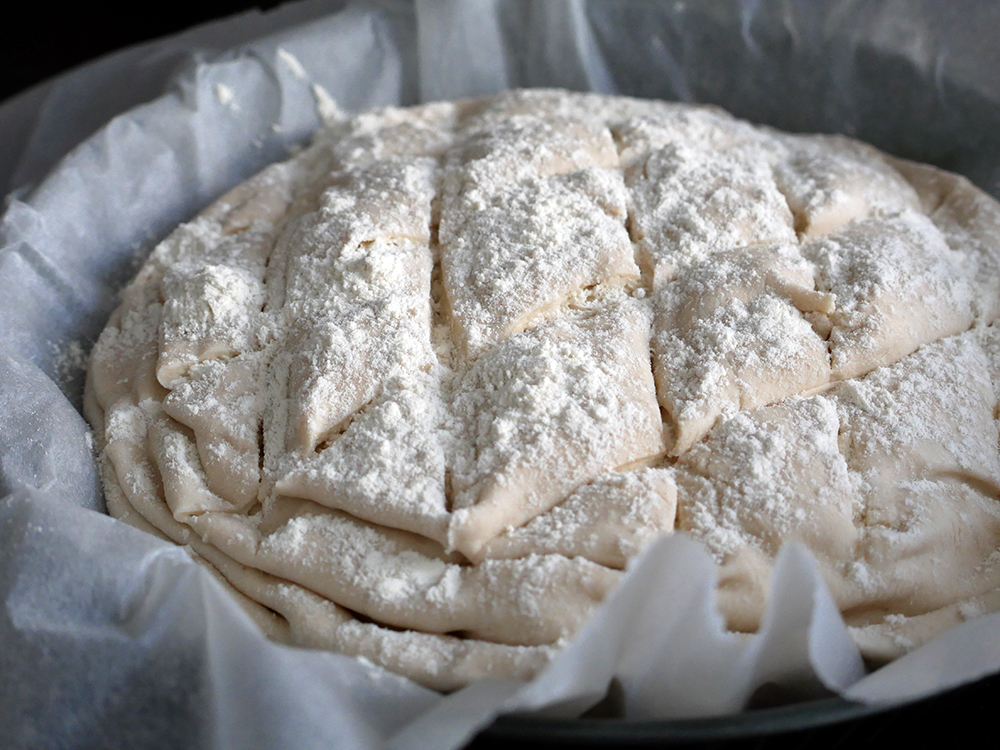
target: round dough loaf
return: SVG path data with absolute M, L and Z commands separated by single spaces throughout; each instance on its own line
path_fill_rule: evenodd
M 865 655 L 891 659 L 971 614 L 1000 608 L 1000 437 L 996 421 L 1000 381 L 1000 207 L 960 177 L 894 159 L 844 137 L 788 135 L 741 122 L 714 108 L 553 91 L 518 91 L 485 99 L 366 113 L 332 124 L 307 149 L 236 188 L 164 240 L 148 259 L 94 348 L 84 401 L 100 445 L 110 513 L 191 549 L 230 584 L 271 636 L 360 656 L 439 689 L 453 689 L 486 674 L 529 678 L 589 618 L 635 555 L 660 534 L 681 530 L 703 540 L 720 563 L 719 603 L 732 629 L 752 632 L 760 623 L 771 565 L 782 542 L 798 539 L 812 550 Z

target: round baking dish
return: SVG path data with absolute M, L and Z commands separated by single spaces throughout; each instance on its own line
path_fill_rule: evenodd
M 964 33 L 969 43 L 950 66 L 941 51 L 905 56 L 893 40 L 868 34 L 821 37 L 811 52 L 807 32 L 819 30 L 824 20 L 844 24 L 868 24 L 871 29 L 884 29 L 888 5 L 871 4 L 862 12 L 843 11 L 839 18 L 831 7 L 807 24 L 781 17 L 774 5 L 731 16 L 672 10 L 674 25 L 655 25 L 663 4 L 640 3 L 619 10 L 632 24 L 649 26 L 651 33 L 635 40 L 634 50 L 613 49 L 612 10 L 590 8 L 588 18 L 596 31 L 592 41 L 606 56 L 617 56 L 619 76 L 632 78 L 634 95 L 663 96 L 665 92 L 698 100 L 718 100 L 711 86 L 728 87 L 733 99 L 724 103 L 739 115 L 790 129 L 815 130 L 841 129 L 903 156 L 928 160 L 963 173 L 996 193 L 995 175 L 1000 138 L 995 59 L 983 53 L 972 70 L 961 68 L 989 41 L 987 32 L 975 33 L 975 27 L 990 30 L 989 9 L 963 6 L 951 11 L 928 10 L 909 22 L 916 28 L 947 28 L 955 34 L 934 36 L 932 40 L 947 40 L 956 51 Z M 977 719 L 986 727 L 984 707 L 998 696 L 997 678 L 987 679 L 902 707 L 860 706 L 835 697 L 774 708 L 758 708 L 733 717 L 705 720 L 633 722 L 589 717 L 572 721 L 509 717 L 500 719 L 476 739 L 476 747 L 514 742 L 544 744 L 630 744 L 733 743 L 772 734 L 768 746 L 788 738 L 787 732 L 809 732 L 812 743 L 851 736 L 858 740 L 892 726 L 892 732 L 916 733 L 942 726 L 935 713 L 954 725 L 956 707 L 964 708 L 973 726 Z M 643 67 L 641 50 L 654 50 L 657 44 L 672 51 L 681 50 L 682 67 L 700 68 L 697 76 L 664 84 L 660 74 L 679 62 L 664 58 L 655 75 Z M 785 80 L 770 70 L 770 81 L 755 77 L 761 70 L 760 56 L 783 54 L 799 63 Z M 719 79 L 749 67 L 757 83 L 740 86 L 734 79 L 722 85 Z M 781 97 L 821 101 L 813 108 L 783 108 Z M 51 164 L 36 163 L 20 173 L 38 179 Z M 898 126 L 907 120 L 925 122 L 927 127 L 912 132 Z M 839 98 L 818 93 L 824 87 L 834 90 L 852 87 Z M 926 63 L 936 61 L 938 72 L 929 69 Z

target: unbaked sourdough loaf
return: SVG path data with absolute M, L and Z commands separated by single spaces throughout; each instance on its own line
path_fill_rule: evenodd
M 895 159 L 844 137 L 788 135 L 739 121 L 716 109 L 555 91 L 520 91 L 485 99 L 370 112 L 334 123 L 296 156 L 239 186 L 161 242 L 130 286 L 92 353 L 85 404 L 101 448 L 108 508 L 114 516 L 190 548 L 229 584 L 273 637 L 361 656 L 439 689 L 452 689 L 485 674 L 531 677 L 592 614 L 634 556 L 659 534 L 682 531 L 704 541 L 720 565 L 719 604 L 732 630 L 753 631 L 759 626 L 773 560 L 782 543 L 795 539 L 810 547 L 863 653 L 874 660 L 891 659 L 971 615 L 1000 609 L 1000 462 L 997 415 L 1000 375 L 1000 206 L 960 177 Z

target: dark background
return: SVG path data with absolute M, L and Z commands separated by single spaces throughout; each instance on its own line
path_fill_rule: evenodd
M 42 80 L 109 52 L 137 43 L 178 32 L 197 24 L 254 8 L 268 10 L 283 3 L 276 0 L 249 2 L 245 0 L 209 0 L 201 3 L 163 2 L 136 3 L 133 11 L 128 12 L 104 3 L 70 3 L 55 5 L 24 0 L 16 24 L 8 16 L 3 43 L 0 47 L 0 100 L 4 100 Z
M 116 49 L 187 29 L 194 25 L 254 8 L 269 10 L 283 3 L 274 1 L 217 0 L 195 4 L 175 3 L 143 3 L 128 13 L 97 4 L 62 5 L 58 8 L 28 1 L 24 6 L 24 14 L 15 25 L 7 21 L 4 44 L 0 46 L 0 102 L 42 81 Z M 670 747 L 767 748 L 886 748 L 898 741 L 908 742 L 911 748 L 939 746 L 943 730 L 950 744 L 961 744 L 979 734 L 984 747 L 997 744 L 994 716 L 1000 712 L 1000 677 L 991 677 L 948 694 L 874 716 L 830 726 L 776 736 L 675 744 Z M 549 740 L 539 744 L 500 730 L 480 738 L 478 747 L 580 745 L 579 739 Z

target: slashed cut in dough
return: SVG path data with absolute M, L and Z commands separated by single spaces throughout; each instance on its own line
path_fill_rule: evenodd
M 476 100 L 368 112 L 333 123 L 306 149 L 234 189 L 158 245 L 123 296 L 93 351 L 84 406 L 98 437 L 108 508 L 119 519 L 193 550 L 272 638 L 357 655 L 440 690 L 452 690 L 486 675 L 529 679 L 592 616 L 634 557 L 660 535 L 681 531 L 701 539 L 719 562 L 718 603 L 731 629 L 752 632 L 760 625 L 775 555 L 791 539 L 810 548 L 864 655 L 876 660 L 895 658 L 969 616 L 1000 609 L 1000 328 L 1000 206 L 957 175 L 891 158 L 845 137 L 787 135 L 739 121 L 714 108 L 554 91 L 516 91 Z

